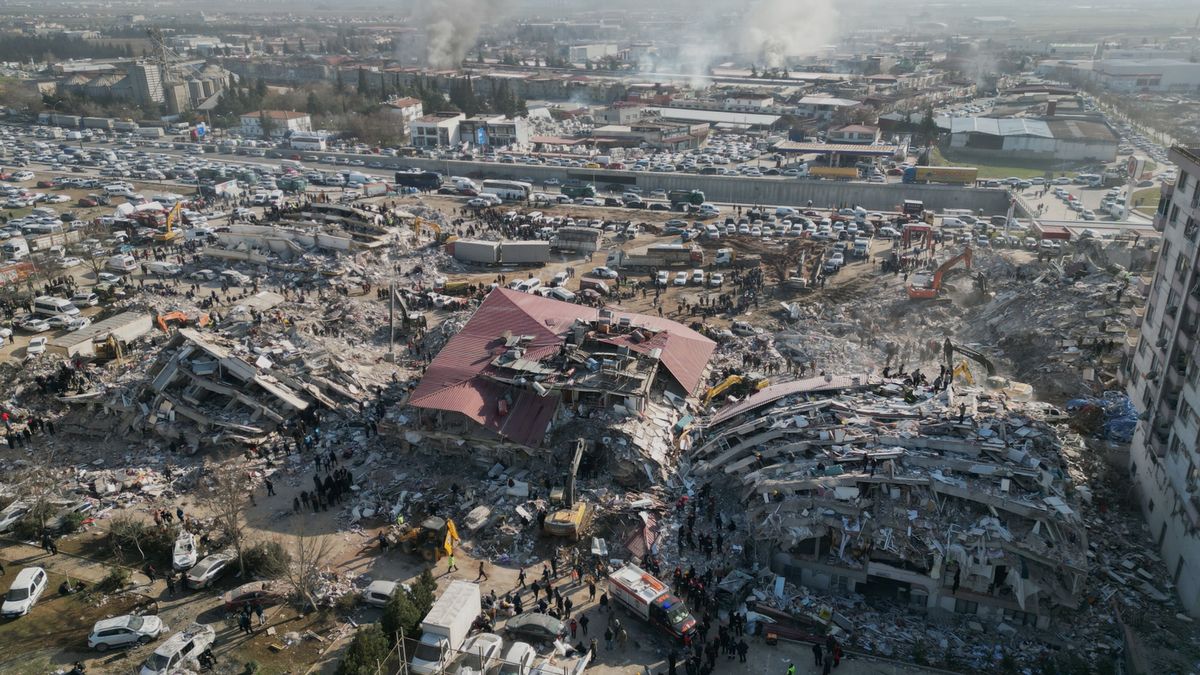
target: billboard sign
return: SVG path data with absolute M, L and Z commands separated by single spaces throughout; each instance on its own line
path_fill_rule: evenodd
M 488 145 L 487 128 L 481 126 L 476 129 L 475 138 L 476 145 L 480 146 L 484 146 Z

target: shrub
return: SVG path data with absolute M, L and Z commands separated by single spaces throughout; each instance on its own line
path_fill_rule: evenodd
M 93 587 L 95 591 L 103 593 L 110 593 L 118 591 L 122 589 L 128 584 L 130 577 L 130 573 L 128 569 L 120 566 L 114 566 L 109 568 L 108 572 L 105 577 L 98 582 Z
M 277 541 L 264 541 L 253 544 L 242 553 L 247 577 L 274 578 L 281 577 L 286 573 L 291 557 L 282 544 Z

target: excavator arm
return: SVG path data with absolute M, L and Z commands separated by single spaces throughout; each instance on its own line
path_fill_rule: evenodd
M 973 258 L 973 250 L 968 246 L 963 252 L 947 261 L 937 268 L 933 280 L 933 289 L 940 290 L 943 276 L 951 269 L 961 261 L 967 269 L 970 269 Z
M 981 353 L 975 350 L 955 344 L 953 350 L 981 364 L 986 370 L 988 377 L 992 377 L 996 375 L 996 370 L 992 362 Z
M 729 375 L 725 380 L 709 389 L 706 393 L 702 401 L 702 406 L 708 406 L 714 398 L 731 387 L 742 382 L 744 377 L 737 375 Z

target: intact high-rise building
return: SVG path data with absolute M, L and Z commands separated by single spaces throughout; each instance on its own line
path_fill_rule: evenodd
M 1155 276 L 1147 294 L 1140 338 L 1133 355 L 1127 391 L 1142 414 L 1131 445 L 1129 471 L 1142 511 L 1183 605 L 1194 615 L 1200 612 L 1200 337 L 1200 148 L 1172 147 L 1169 157 L 1179 168 L 1174 188 L 1165 187 L 1154 221 L 1163 238 Z

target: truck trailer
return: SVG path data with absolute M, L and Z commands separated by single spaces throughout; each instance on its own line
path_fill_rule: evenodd
M 531 240 L 529 241 L 505 241 L 500 244 L 500 261 L 505 264 L 543 264 L 550 261 L 550 242 L 543 240 Z
M 694 189 L 689 190 L 685 189 L 677 189 L 668 191 L 668 199 L 673 207 L 683 204 L 688 204 L 698 206 L 706 201 L 704 193 L 702 191 Z
M 462 262 L 491 265 L 499 263 L 501 259 L 501 248 L 499 242 L 467 239 L 459 239 L 453 242 L 453 258 Z
M 670 635 L 681 644 L 689 644 L 696 631 L 696 621 L 681 599 L 672 594 L 665 583 L 634 565 L 629 564 L 609 574 L 609 590 L 613 599 L 647 622 Z
M 433 605 L 421 624 L 422 635 L 410 663 L 410 672 L 425 675 L 443 672 L 457 656 L 475 620 L 481 613 L 480 585 L 457 579 L 451 583 Z
M 974 167 L 947 167 L 918 166 L 906 168 L 902 175 L 902 183 L 937 183 L 961 185 L 974 185 L 978 177 L 978 169 Z
M 648 268 L 689 267 L 702 266 L 704 262 L 703 251 L 699 248 L 681 244 L 662 244 L 647 247 L 638 251 L 628 252 L 616 248 L 608 253 L 606 264 L 607 267 L 628 269 L 637 268 Z

